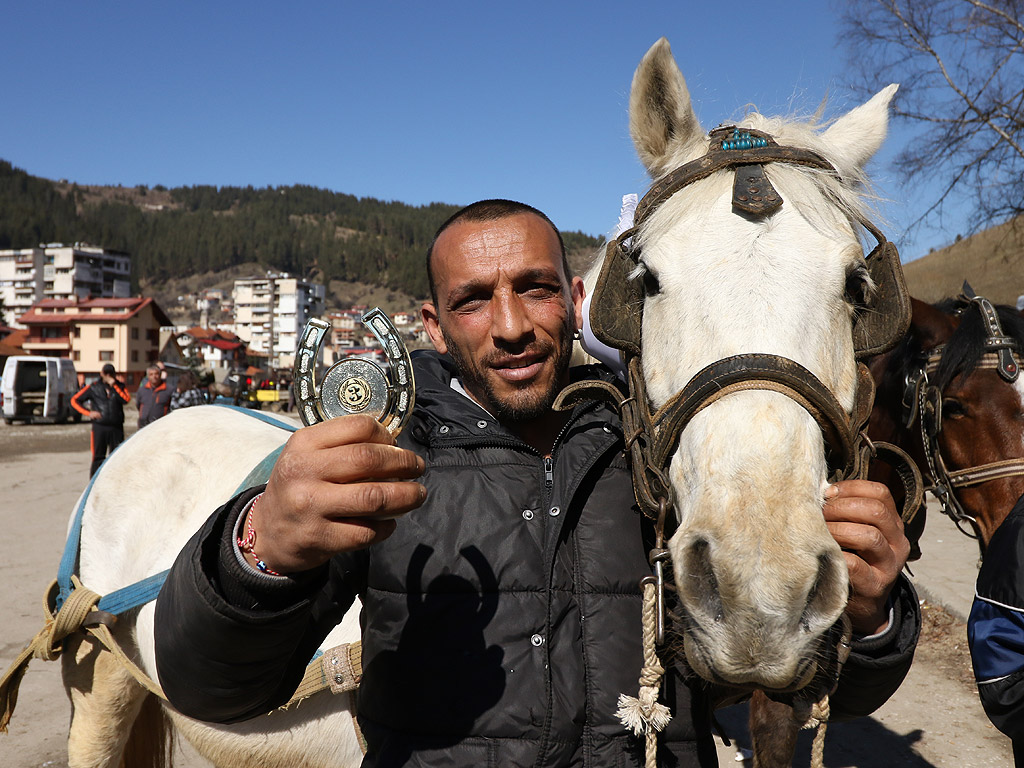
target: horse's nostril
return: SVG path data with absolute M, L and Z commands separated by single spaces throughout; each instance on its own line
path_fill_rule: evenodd
M 801 627 L 808 632 L 816 632 L 830 625 L 835 619 L 837 604 L 841 601 L 840 594 L 846 587 L 843 575 L 844 564 L 840 554 L 826 552 L 818 556 L 819 566 L 815 581 L 808 595 L 806 605 L 800 620 Z
M 703 539 L 697 539 L 689 548 L 687 566 L 687 571 L 690 578 L 690 587 L 689 591 L 697 603 L 695 607 L 703 613 L 705 617 L 716 622 L 722 621 L 724 617 L 724 610 L 720 595 L 718 581 L 712 564 L 710 546 L 709 542 Z

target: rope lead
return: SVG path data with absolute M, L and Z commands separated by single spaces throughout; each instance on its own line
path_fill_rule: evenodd
M 639 680 L 640 688 L 637 698 L 621 694 L 618 700 L 619 706 L 616 714 L 624 726 L 638 736 L 644 736 L 646 741 L 646 768 L 655 768 L 657 760 L 657 733 L 665 727 L 672 717 L 668 707 L 658 701 L 662 679 L 665 671 L 658 658 L 655 644 L 656 624 L 656 586 L 652 580 L 645 579 L 643 586 L 643 645 L 644 663 Z
M 820 700 L 813 705 L 810 717 L 801 728 L 806 729 L 817 728 L 812 745 L 811 764 L 812 768 L 824 768 L 824 745 L 828 722 L 830 715 L 829 695 L 825 694 Z

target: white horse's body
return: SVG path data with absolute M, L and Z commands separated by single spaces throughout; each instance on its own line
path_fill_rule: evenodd
M 104 465 L 86 501 L 81 538 L 80 575 L 83 584 L 101 596 L 170 567 L 182 547 L 219 505 L 230 498 L 252 468 L 287 439 L 290 432 L 238 411 L 217 407 L 199 407 L 176 411 L 146 427 L 121 446 Z M 166 706 L 174 724 L 202 755 L 221 768 L 261 766 L 356 766 L 362 758 L 350 713 L 351 696 L 322 692 L 286 709 L 239 724 L 226 726 L 209 725 L 184 717 Z M 133 720 L 147 694 L 109 654 L 80 639 L 63 654 L 64 678 L 73 706 L 69 743 L 69 764 L 74 768 L 116 766 Z M 153 636 L 154 602 L 142 607 L 134 621 L 129 613 L 115 627 L 115 635 L 151 678 L 157 681 Z M 323 643 L 324 649 L 359 639 L 358 605 Z
M 765 171 L 786 202 L 780 211 L 761 220 L 739 215 L 730 208 L 732 174 L 725 171 L 693 184 L 660 206 L 637 236 L 643 267 L 655 276 L 662 290 L 646 299 L 643 332 L 644 373 L 654 406 L 661 405 L 705 365 L 733 354 L 760 352 L 790 357 L 814 373 L 848 409 L 854 401 L 855 363 L 851 337 L 852 307 L 843 295 L 848 280 L 857 278 L 865 260 L 853 224 L 859 214 L 853 180 L 884 137 L 892 86 L 821 133 L 805 125 L 770 121 L 754 114 L 744 124 L 771 132 L 779 143 L 811 148 L 829 159 L 847 182 L 823 172 L 771 164 Z M 688 661 L 705 678 L 755 687 L 796 687 L 812 675 L 820 638 L 842 613 L 847 599 L 847 572 L 840 552 L 821 515 L 826 471 L 821 429 L 801 406 L 779 393 L 750 391 L 730 394 L 699 413 L 684 432 L 670 466 L 674 503 L 682 525 L 670 544 L 679 595 L 688 618 L 683 628 Z M 172 414 L 135 435 L 109 459 L 89 498 L 82 539 L 82 583 L 101 595 L 170 566 L 180 548 L 217 506 L 227 500 L 251 468 L 287 437 L 287 433 L 240 414 L 216 408 L 195 408 Z M 349 699 L 324 693 L 288 710 L 226 728 L 203 725 L 170 712 L 176 727 L 218 766 L 355 764 L 360 759 L 349 711 Z M 70 744 L 71 766 L 114 766 L 144 693 L 108 656 L 83 645 L 65 654 L 65 677 L 74 706 Z M 686 86 L 663 40 L 647 54 L 634 79 L 630 125 L 640 157 L 656 179 L 705 152 L 708 144 L 692 110 Z M 119 635 L 153 677 L 153 605 L 118 623 Z M 358 628 L 351 613 L 324 646 L 356 639 Z

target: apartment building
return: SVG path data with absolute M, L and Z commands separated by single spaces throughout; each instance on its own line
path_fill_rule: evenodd
M 297 278 L 285 273 L 268 273 L 263 277 L 240 278 L 234 282 L 233 295 L 235 318 L 235 333 L 248 344 L 250 352 L 267 355 L 269 367 L 291 369 L 299 337 L 308 319 L 323 314 L 325 303 L 325 289 L 323 285 Z
M 170 363 L 181 363 L 181 355 L 176 342 L 171 340 L 172 350 L 160 350 L 160 327 L 170 325 L 169 319 L 152 298 L 132 298 L 68 299 L 42 299 L 17 319 L 29 333 L 22 345 L 26 353 L 68 357 L 72 359 L 80 376 L 89 380 L 98 375 L 104 364 L 111 363 L 129 386 L 137 385 L 143 378 L 147 365 L 160 359 Z
M 130 276 L 131 258 L 129 254 L 82 243 L 71 245 L 53 243 L 27 249 L 0 250 L 0 296 L 4 308 L 2 322 L 16 326 L 19 317 L 26 313 L 33 304 L 44 299 L 126 298 L 130 296 Z

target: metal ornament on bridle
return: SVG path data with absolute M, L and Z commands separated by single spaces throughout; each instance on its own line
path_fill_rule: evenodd
M 938 440 L 942 429 L 942 391 L 929 380 L 938 370 L 947 345 L 943 344 L 931 349 L 919 367 L 908 375 L 903 401 L 906 408 L 904 422 L 909 429 L 917 419 L 920 429 L 923 448 L 932 482 L 928 489 L 940 504 L 940 511 L 951 519 L 959 530 L 970 538 L 979 538 L 975 530 L 965 528 L 964 524 L 977 525 L 976 519 L 968 514 L 955 493 L 955 489 L 977 485 L 993 480 L 1024 475 L 1024 458 L 1009 459 L 953 471 L 947 469 Z M 1020 375 L 1020 366 L 1017 356 L 1021 351 L 1017 340 L 1005 334 L 994 306 L 987 298 L 977 295 L 966 280 L 959 299 L 964 305 L 963 312 L 972 307 L 976 308 L 985 327 L 984 353 L 975 368 L 995 370 L 1006 383 L 1014 383 Z

